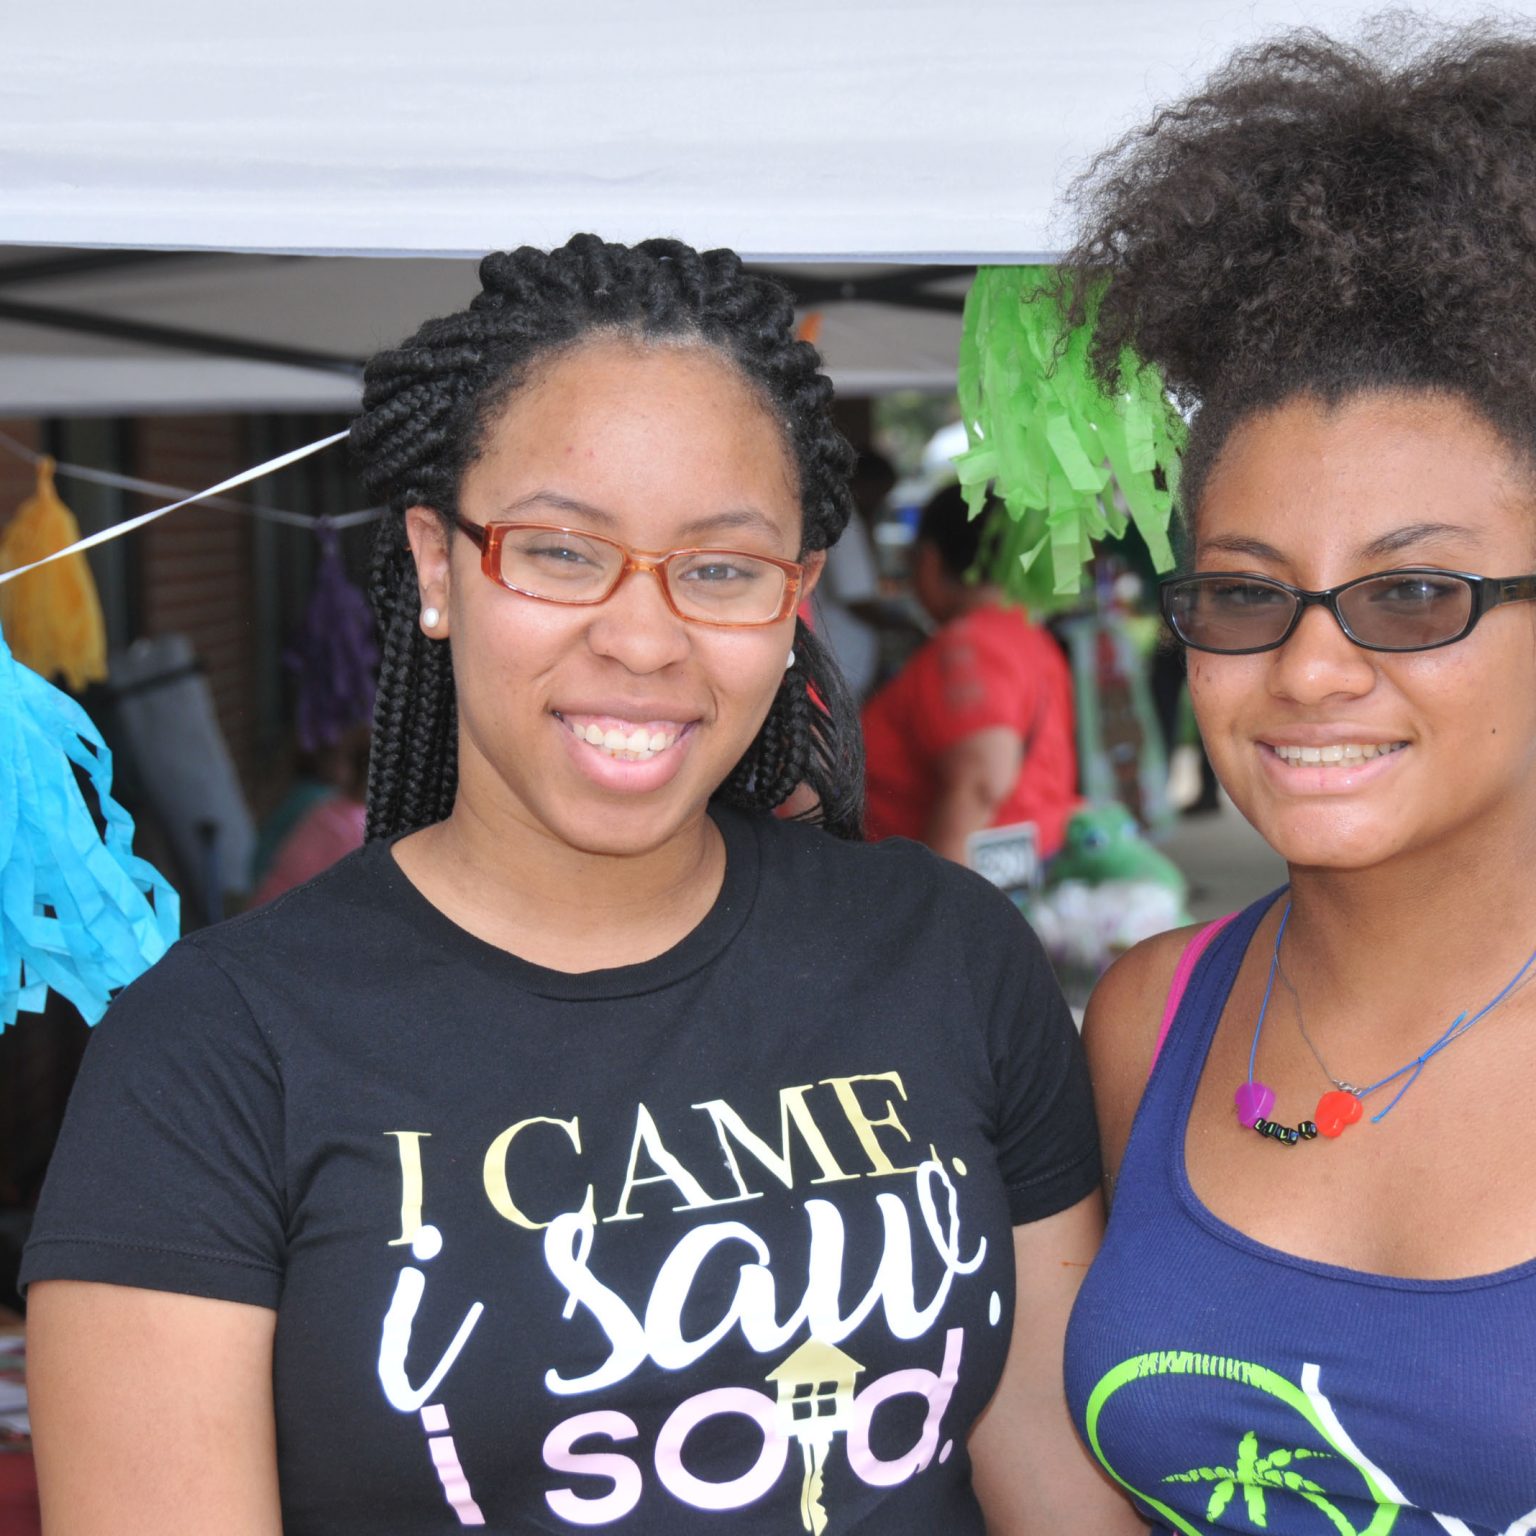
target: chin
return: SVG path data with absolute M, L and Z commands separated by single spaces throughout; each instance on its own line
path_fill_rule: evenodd
M 1406 843 L 1399 817 L 1385 817 L 1360 807 L 1277 807 L 1273 805 L 1253 808 L 1238 807 L 1280 857 L 1292 867 L 1345 871 L 1370 869 L 1384 863 L 1402 851 Z
M 616 805 L 568 812 L 546 822 L 549 831 L 560 841 L 579 852 L 593 856 L 633 857 L 646 855 L 665 845 L 691 819 L 692 809 L 658 806 L 641 810 L 633 805 Z

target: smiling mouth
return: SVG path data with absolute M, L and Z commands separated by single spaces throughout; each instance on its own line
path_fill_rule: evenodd
M 1408 744 L 1402 741 L 1392 743 L 1336 744 L 1325 746 L 1271 746 L 1270 750 L 1283 761 L 1291 765 L 1326 765 L 1357 764 L 1403 750 Z
M 672 747 L 688 727 L 676 722 L 658 722 L 635 723 L 607 717 L 565 715 L 558 711 L 551 712 L 580 741 L 602 754 L 619 761 L 636 762 L 650 761 Z

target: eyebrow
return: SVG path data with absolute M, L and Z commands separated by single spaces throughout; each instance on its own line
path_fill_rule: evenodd
M 1241 556 L 1248 556 L 1273 563 L 1283 563 L 1285 557 L 1279 550 L 1257 539 L 1233 534 L 1200 540 L 1200 554 L 1218 552 Z
M 742 507 L 692 520 L 679 529 L 679 537 L 694 538 L 722 531 L 747 529 L 766 533 L 776 538 L 782 536 L 782 531 L 772 519 L 756 508 Z
M 760 510 L 744 506 L 694 519 L 678 528 L 677 537 L 684 541 L 719 532 L 746 529 L 763 532 L 780 539 L 784 533 L 773 520 Z M 563 513 L 571 514 L 605 529 L 613 529 L 620 519 L 611 511 L 552 490 L 538 490 L 503 507 L 503 516 L 516 517 L 535 507 L 545 507 Z
M 1369 559 L 1390 556 L 1419 543 L 1443 540 L 1457 540 L 1481 547 L 1484 541 L 1477 531 L 1466 526 L 1435 522 L 1426 522 L 1406 526 L 1383 535 L 1362 547 L 1359 552 L 1362 559 Z
M 502 510 L 503 516 L 511 517 L 538 506 L 547 507 L 557 511 L 573 514 L 610 528 L 619 521 L 614 514 L 602 508 L 552 490 L 541 489 L 528 494 L 506 505 Z
M 1393 556 L 1417 544 L 1439 540 L 1454 539 L 1480 547 L 1484 542 L 1480 534 L 1470 527 L 1438 522 L 1422 522 L 1393 530 L 1361 546 L 1356 553 L 1358 560 L 1367 561 Z M 1276 564 L 1284 564 L 1288 557 L 1281 551 L 1263 541 L 1242 535 L 1232 534 L 1218 536 L 1201 541 L 1201 553 L 1218 552 L 1249 557 Z

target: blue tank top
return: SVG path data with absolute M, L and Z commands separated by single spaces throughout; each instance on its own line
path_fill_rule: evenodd
M 1103 1248 L 1086 1279 L 1067 1331 L 1066 1381 L 1073 1417 L 1092 1451 L 1160 1533 L 1266 1532 L 1273 1536 L 1519 1536 L 1536 1531 L 1536 1259 L 1490 1275 L 1441 1282 L 1388 1277 L 1298 1258 L 1249 1239 L 1205 1209 L 1189 1183 L 1184 1158 L 1186 1121 L 1212 1037 L 1249 942 L 1272 898 L 1265 898 L 1225 927 L 1199 962 L 1136 1115 Z

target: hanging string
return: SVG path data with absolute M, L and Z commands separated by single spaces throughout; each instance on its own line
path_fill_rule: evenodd
M 142 494 L 191 498 L 191 492 L 185 487 L 141 478 L 117 472 L 65 462 L 55 464 L 56 475 Z M 286 526 L 313 528 L 319 520 L 315 516 L 204 494 L 201 499 L 205 505 Z M 385 508 L 373 507 L 327 516 L 330 526 L 343 530 L 376 521 L 383 516 Z M 46 456 L 0 431 L 0 449 L 28 462 L 35 463 Z
M 125 520 L 79 540 L 40 559 L 0 574 L 0 585 L 9 582 L 28 572 L 80 551 L 87 550 L 134 531 L 186 505 L 206 501 L 222 492 L 245 484 L 293 464 L 346 438 L 349 432 L 343 430 L 270 459 L 203 490 L 186 496 L 175 502 Z M 313 525 L 314 519 L 307 519 L 306 525 Z
M 119 472 L 64 462 L 54 462 L 54 475 L 148 495 L 177 497 L 186 500 L 194 499 L 188 488 L 128 475 Z M 319 519 L 315 516 L 223 498 L 205 492 L 199 499 L 209 506 L 285 526 L 314 528 Z M 325 520 L 330 527 L 341 530 L 374 522 L 383 516 L 385 508 L 373 507 L 327 516 Z M 34 465 L 48 456 L 30 448 L 4 432 L 0 432 L 0 449 Z

